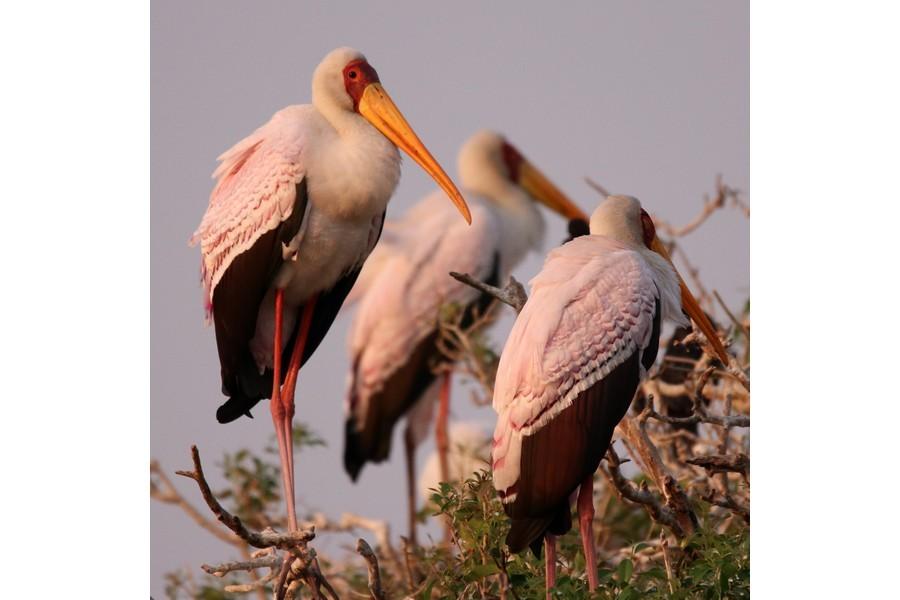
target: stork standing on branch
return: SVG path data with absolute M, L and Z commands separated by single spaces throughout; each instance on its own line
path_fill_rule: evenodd
M 540 247 L 545 225 L 537 201 L 571 220 L 587 216 L 501 135 L 491 131 L 479 131 L 462 146 L 458 161 L 459 178 L 473 212 L 473 227 L 463 227 L 435 192 L 410 209 L 402 221 L 387 224 L 385 237 L 366 266 L 352 294 L 362 298 L 350 332 L 351 373 L 348 396 L 344 459 L 345 469 L 355 481 L 366 462 L 381 462 L 389 456 L 393 427 L 403 417 L 408 416 L 405 437 L 411 541 L 415 539 L 415 515 L 416 509 L 414 449 L 427 433 L 436 394 L 440 396 L 436 429 L 437 446 L 442 457 L 442 480 L 447 480 L 446 464 L 450 379 L 449 369 L 438 379 L 434 369 L 451 361 L 438 348 L 440 308 L 452 302 L 464 309 L 462 327 L 472 324 L 476 313 L 484 315 L 493 298 L 448 276 L 450 271 L 458 271 L 495 285 L 506 278 L 529 250 Z
M 277 112 L 271 120 L 220 156 L 208 209 L 190 242 L 201 246 L 207 315 L 214 322 L 221 369 L 222 391 L 229 399 L 216 411 L 219 422 L 226 423 L 248 413 L 259 400 L 269 398 L 280 454 L 282 477 L 290 529 L 297 530 L 294 497 L 292 426 L 295 388 L 299 370 L 320 344 L 381 233 L 386 206 L 400 178 L 400 148 L 433 177 L 469 223 L 472 217 L 460 192 L 423 145 L 379 82 L 379 76 L 359 51 L 341 47 L 328 54 L 315 70 L 312 83 L 312 104 L 290 106 Z
M 530 547 L 538 557 L 544 544 L 548 598 L 555 581 L 556 537 L 571 529 L 570 505 L 575 493 L 590 590 L 597 587 L 596 559 L 593 542 L 593 476 L 610 443 L 614 428 L 626 413 L 641 380 L 652 365 L 658 352 L 661 319 L 666 318 L 687 326 L 682 309 L 694 320 L 725 364 L 728 359 L 720 339 L 673 266 L 667 252 L 656 235 L 653 222 L 635 198 L 612 195 L 598 206 L 590 220 L 590 235 L 578 237 L 550 253 L 540 273 L 531 281 L 531 294 L 514 325 L 499 361 L 493 400 L 498 419 L 493 438 L 492 459 L 493 481 L 512 524 L 506 543 L 516 553 Z

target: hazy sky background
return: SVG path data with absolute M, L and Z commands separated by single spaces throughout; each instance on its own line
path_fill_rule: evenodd
M 186 243 L 206 208 L 216 157 L 284 106 L 309 102 L 311 73 L 327 51 L 348 44 L 364 52 L 393 98 L 437 159 L 455 177 L 456 150 L 471 133 L 483 126 L 499 130 L 589 213 L 599 198 L 582 180 L 589 175 L 613 192 L 636 195 L 650 211 L 678 225 L 694 217 L 719 172 L 730 185 L 749 191 L 749 8 L 745 2 L 661 2 L 534 4 L 522 2 L 374 3 L 295 2 L 291 3 L 155 0 L 151 8 L 151 452 L 169 472 L 189 466 L 188 446 L 196 442 L 205 458 L 213 488 L 222 483 L 213 467 L 224 452 L 246 447 L 261 449 L 273 432 L 266 401 L 257 406 L 255 420 L 243 419 L 226 426 L 215 423 L 214 412 L 222 401 L 213 329 L 204 327 L 199 276 L 199 251 Z M 344 510 L 391 520 L 395 536 L 406 531 L 402 446 L 395 441 L 391 463 L 367 466 L 354 486 L 341 467 L 348 316 L 342 316 L 300 376 L 296 418 L 309 424 L 329 445 L 297 455 L 298 513 L 319 509 L 336 518 Z M 749 295 L 749 222 L 734 210 L 723 211 L 683 242 L 707 285 L 735 306 Z M 233 552 L 170 505 L 151 504 L 151 594 L 163 598 L 163 573 L 182 566 L 191 566 L 199 578 L 199 563 L 233 559 Z M 432 180 L 406 159 L 401 182 L 387 212 L 393 218 L 434 188 Z M 540 269 L 543 253 L 565 237 L 565 224 L 548 214 L 546 248 L 530 256 L 514 274 L 526 281 Z M 495 417 L 490 408 L 473 408 L 466 386 L 455 385 L 453 416 L 481 421 L 489 431 Z M 199 493 L 191 480 L 174 479 L 185 496 L 200 505 Z M 501 348 L 512 319 L 500 320 L 492 335 Z M 354 538 L 325 533 L 320 543 L 334 548 Z M 432 448 L 430 440 L 419 452 L 420 466 Z

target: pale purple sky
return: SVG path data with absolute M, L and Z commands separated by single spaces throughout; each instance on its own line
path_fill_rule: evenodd
M 348 44 L 364 52 L 405 115 L 438 160 L 454 176 L 457 148 L 474 131 L 485 126 L 502 132 L 589 213 L 599 199 L 582 181 L 588 175 L 614 192 L 636 195 L 648 209 L 673 223 L 683 223 L 695 215 L 719 172 L 730 185 L 749 191 L 749 11 L 747 2 L 611 3 L 583 2 L 552 6 L 546 3 L 404 2 L 340 5 L 330 2 L 291 3 L 157 0 L 151 4 L 151 453 L 170 471 L 189 466 L 188 447 L 196 442 L 211 468 L 227 450 L 264 447 L 273 429 L 265 401 L 254 411 L 258 418 L 224 426 L 215 423 L 214 410 L 222 402 L 213 330 L 203 326 L 198 250 L 185 244 L 206 208 L 215 157 L 286 105 L 309 102 L 310 75 L 321 58 L 332 48 Z M 297 463 L 298 512 L 311 508 L 336 516 L 347 510 L 390 520 L 396 534 L 405 531 L 401 445 L 395 443 L 390 463 L 366 466 L 357 485 L 352 484 L 341 468 L 347 317 L 340 317 L 299 379 L 296 415 L 326 439 L 329 446 L 301 453 Z M 749 222 L 734 211 L 723 211 L 684 243 L 707 285 L 717 290 L 735 306 L 749 295 Z M 151 504 L 151 594 L 162 598 L 164 571 L 232 558 L 232 552 L 173 507 Z M 394 217 L 434 188 L 431 179 L 406 160 L 401 182 L 387 213 Z M 547 248 L 528 257 L 515 274 L 524 281 L 538 272 L 544 252 L 564 238 L 564 224 L 548 215 Z M 455 386 L 453 415 L 493 426 L 492 409 L 472 407 L 465 386 Z M 499 349 L 512 321 L 506 316 L 492 334 Z M 200 498 L 192 481 L 178 480 L 179 490 L 196 503 Z M 352 538 L 325 534 L 321 543 L 335 549 Z M 420 451 L 420 466 L 431 449 L 430 441 Z

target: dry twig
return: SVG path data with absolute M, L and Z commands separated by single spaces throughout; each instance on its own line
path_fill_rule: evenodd
M 648 513 L 654 521 L 669 528 L 679 538 L 684 537 L 687 533 L 682 526 L 681 521 L 672 509 L 667 506 L 648 489 L 645 482 L 637 486 L 622 475 L 619 468 L 622 462 L 611 444 L 607 452 L 607 467 L 601 470 L 610 482 L 620 498 L 629 500 L 646 508 Z
M 702 225 L 713 213 L 726 206 L 728 202 L 737 207 L 749 218 L 749 208 L 742 198 L 740 191 L 723 183 L 721 175 L 717 175 L 715 184 L 716 188 L 715 196 L 710 200 L 709 196 L 704 196 L 704 205 L 700 213 L 689 222 L 681 227 L 675 227 L 654 215 L 653 220 L 657 230 L 662 231 L 672 237 L 681 237 L 689 234 Z
M 381 577 L 377 557 L 368 544 L 364 539 L 359 538 L 357 544 L 357 552 L 365 559 L 368 569 L 368 576 L 369 588 L 371 595 L 374 600 L 385 600 L 385 596 L 381 581 Z
M 750 427 L 750 417 L 746 415 L 729 415 L 725 416 L 711 415 L 707 414 L 701 403 L 697 402 L 694 403 L 694 414 L 688 417 L 672 417 L 661 414 L 654 409 L 654 398 L 651 394 L 648 398 L 646 406 L 639 418 L 646 420 L 650 418 L 669 424 L 676 425 L 688 425 L 701 423 L 707 423 L 724 427 Z
M 604 199 L 610 196 L 610 194 L 606 188 L 591 178 L 589 177 L 585 177 L 585 182 L 592 188 L 600 194 Z
M 509 281 L 504 288 L 498 288 L 475 279 L 467 274 L 462 274 L 455 272 L 448 273 L 455 279 L 476 289 L 490 295 L 515 309 L 517 314 L 521 312 L 522 308 L 527 300 L 527 294 L 521 283 L 517 281 L 514 277 L 510 276 Z
M 305 581 L 316 598 L 321 598 L 320 587 L 324 586 L 333 598 L 337 599 L 337 594 L 318 568 L 315 551 L 306 544 L 315 538 L 315 527 L 279 534 L 269 527 L 260 532 L 250 530 L 244 526 L 239 517 L 231 514 L 218 502 L 205 479 L 198 449 L 192 445 L 191 452 L 194 471 L 176 471 L 177 474 L 193 479 L 197 484 L 206 503 L 217 519 L 248 544 L 257 548 L 270 549 L 280 549 L 290 553 L 291 561 L 282 560 L 279 573 L 273 568 L 269 581 L 278 573 L 278 582 L 276 586 L 276 598 L 283 598 L 287 599 L 295 597 L 301 580 Z M 248 589 L 253 589 L 259 586 L 251 584 Z M 249 571 L 256 567 L 249 567 Z
M 194 467 L 194 471 L 176 471 L 176 474 L 193 479 L 197 482 L 204 500 L 217 519 L 248 544 L 258 548 L 266 548 L 273 547 L 281 549 L 290 549 L 299 544 L 308 542 L 315 537 L 314 529 L 310 529 L 284 533 L 277 533 L 270 529 L 259 532 L 251 531 L 244 526 L 239 517 L 230 514 L 218 501 L 213 494 L 204 476 L 197 446 L 191 445 L 192 460 Z
M 211 575 L 218 577 L 223 577 L 228 573 L 234 571 L 246 571 L 263 568 L 280 568 L 282 561 L 281 557 L 273 555 L 269 555 L 263 557 L 255 558 L 248 561 L 237 561 L 224 563 L 213 566 L 205 564 L 201 565 L 201 569 Z
M 735 455 L 713 455 L 693 458 L 686 461 L 689 464 L 695 465 L 703 468 L 712 474 L 732 472 L 741 474 L 746 479 L 749 473 L 750 463 L 749 456 L 743 453 L 739 453 Z
M 198 510 L 183 497 L 162 469 L 156 460 L 152 460 L 150 464 L 151 475 L 155 476 L 160 485 L 151 477 L 151 497 L 159 501 L 179 506 L 185 513 L 201 527 L 222 541 L 229 544 L 240 548 L 244 547 L 243 541 L 237 536 L 224 531 L 212 521 L 203 516 Z

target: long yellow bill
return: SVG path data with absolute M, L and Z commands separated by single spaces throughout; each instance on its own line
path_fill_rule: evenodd
M 588 216 L 576 205 L 570 200 L 541 172 L 527 160 L 523 160 L 519 168 L 518 183 L 525 191 L 551 209 L 570 220 L 577 219 L 588 221 Z
M 432 177 L 445 192 L 468 223 L 471 224 L 471 213 L 464 198 L 450 178 L 420 140 L 380 83 L 370 83 L 364 90 L 358 105 L 358 112 L 392 142 L 404 151 Z
M 727 366 L 729 362 L 729 357 L 715 329 L 676 269 L 665 247 L 655 235 L 649 248 L 658 253 L 672 265 L 678 277 L 680 286 L 682 307 L 688 315 L 697 325 L 712 345 L 722 364 Z

